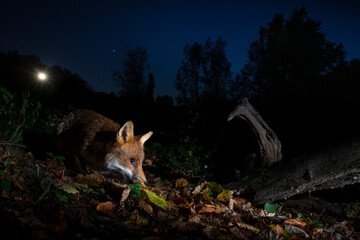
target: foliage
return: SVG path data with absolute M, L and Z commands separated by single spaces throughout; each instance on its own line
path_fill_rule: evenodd
M 129 185 L 130 189 L 130 195 L 137 198 L 140 198 L 141 190 L 143 186 L 141 183 L 142 182 L 136 182 L 134 183 Z
M 51 158 L 55 160 L 60 162 L 64 162 L 65 161 L 65 157 L 59 155 L 55 155 L 55 154 L 51 152 L 47 152 L 46 155 Z
M 347 216 L 350 217 L 355 217 L 359 215 L 360 213 L 360 202 L 353 202 L 355 203 L 348 204 L 346 208 L 344 210 Z
M 12 143 L 20 143 L 23 139 L 23 133 L 27 131 L 27 132 L 51 134 L 54 132 L 55 126 L 59 119 L 56 113 L 51 113 L 49 109 L 44 109 L 41 103 L 33 98 L 30 97 L 30 93 L 28 90 L 24 91 L 20 94 L 13 94 L 4 88 L 0 88 L 0 124 L 1 130 L 0 135 L 0 139 Z
M 1 97 L 0 100 L 0 125 L 2 129 L 0 134 L 1 139 L 6 140 L 13 143 L 18 143 L 22 141 L 23 137 L 23 131 L 34 128 L 35 124 L 39 117 L 39 111 L 41 107 L 40 102 L 32 101 L 30 99 L 30 92 L 26 91 L 22 92 L 21 98 L 14 95 L 9 92 L 4 88 L 0 88 Z
M 200 174 L 206 173 L 206 171 L 209 166 L 208 160 L 212 157 L 213 153 L 212 150 L 207 149 L 201 145 L 200 139 L 194 136 L 195 127 L 199 120 L 200 116 L 197 112 L 189 112 L 189 115 L 193 116 L 189 124 L 183 125 L 179 133 L 180 137 L 178 144 L 174 144 L 164 145 L 158 142 L 153 142 L 147 147 L 147 151 L 152 154 L 158 156 L 162 159 L 161 162 L 166 164 L 170 169 L 183 173 L 187 172 L 195 175 Z
M 333 225 L 335 222 L 335 220 L 331 218 L 327 218 L 326 222 L 319 221 L 319 218 L 314 215 L 309 217 L 306 216 L 301 213 L 298 213 L 298 218 L 301 219 L 302 219 L 313 226 L 315 228 L 319 228 L 323 230 L 324 231 L 329 232 L 329 230 L 327 229 L 329 225 Z
M 264 210 L 268 213 L 278 214 L 279 212 L 278 205 L 276 203 L 272 203 L 269 202 L 265 203 L 264 208 Z
M 215 182 L 209 182 L 208 186 L 207 187 L 204 192 L 204 193 L 210 197 L 214 197 L 219 195 L 223 190 L 223 187 L 219 184 Z
M 1 181 L 1 189 L 9 193 L 10 192 L 12 188 L 11 189 L 11 184 L 10 180 L 6 178 L 2 178 Z

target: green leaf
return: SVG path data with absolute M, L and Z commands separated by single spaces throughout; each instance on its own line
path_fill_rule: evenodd
M 278 213 L 278 209 L 277 204 L 268 202 L 264 205 L 264 210 L 268 213 L 273 213 L 277 214 Z
M 62 190 L 66 192 L 71 194 L 75 194 L 79 192 L 75 187 L 69 184 L 65 184 L 67 183 L 61 185 Z
M 161 198 L 163 197 L 158 196 L 153 192 L 147 189 L 142 189 L 141 191 L 145 193 L 146 194 L 146 198 L 150 200 L 150 202 L 151 202 L 157 205 L 158 206 L 165 208 L 169 205 L 168 204 L 165 199 Z
M 140 198 L 141 190 L 143 186 L 142 185 L 140 182 L 136 182 L 134 183 L 129 185 L 130 189 L 130 194 L 135 197 Z
M 7 192 L 8 194 L 11 190 L 11 183 L 9 179 L 5 178 L 3 179 L 1 179 L 1 188 Z
M 219 184 L 215 182 L 209 182 L 207 188 L 205 189 L 204 194 L 208 195 L 209 197 L 216 196 L 222 192 L 223 191 L 223 187 Z
M 68 197 L 64 195 L 60 194 L 57 194 L 58 198 L 61 202 L 66 203 L 68 202 Z

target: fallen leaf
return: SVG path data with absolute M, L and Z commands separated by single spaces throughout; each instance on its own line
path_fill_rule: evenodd
M 188 221 L 191 222 L 199 224 L 201 223 L 201 218 L 204 217 L 200 214 L 196 214 L 198 215 L 194 215 L 190 216 Z
M 241 222 L 236 222 L 236 224 L 239 228 L 248 230 L 256 234 L 257 234 L 261 231 L 259 229 L 255 227 L 245 223 Z
M 66 192 L 68 193 L 75 194 L 79 192 L 75 187 L 71 185 L 66 183 L 62 183 L 61 185 L 60 183 L 60 188 Z
M 214 205 L 205 204 L 201 204 L 195 207 L 195 211 L 198 213 L 212 213 L 214 212 L 219 213 L 222 211 L 220 210 Z
M 177 205 L 184 204 L 188 204 L 188 201 L 185 199 L 176 194 L 175 194 L 172 199 L 172 201 L 175 202 L 173 203 Z
M 285 225 L 285 230 L 295 234 L 302 234 L 307 238 L 308 238 L 311 236 L 308 234 L 303 230 L 296 226 L 290 225 Z
M 215 196 L 216 196 L 220 193 L 222 192 L 223 188 L 221 185 L 215 182 L 209 182 L 207 187 L 204 192 L 204 193 L 210 197 Z
M 110 201 L 106 201 L 108 202 L 103 202 L 99 204 L 96 208 L 96 210 L 101 212 L 104 213 L 109 216 L 114 217 L 116 216 L 115 210 L 116 204 Z
M 128 188 L 124 189 L 121 195 L 120 204 L 121 204 L 126 201 L 129 195 L 131 190 L 129 189 L 131 188 Z
M 140 200 L 138 204 L 139 204 L 139 208 L 143 210 L 150 215 L 154 214 L 153 213 L 153 209 L 151 205 L 145 201 L 141 200 Z
M 106 178 L 102 175 L 97 173 L 93 173 L 91 174 L 86 175 L 78 174 L 77 177 L 77 183 L 81 184 L 85 184 L 91 187 L 100 187 L 100 183 L 101 184 L 106 181 Z
M 225 203 L 229 202 L 230 198 L 232 197 L 233 191 L 229 190 L 224 190 L 219 194 L 217 195 L 216 200 L 221 202 Z
M 163 198 L 158 196 L 153 192 L 147 189 L 141 189 L 141 193 L 147 200 L 156 205 L 160 207 L 165 208 L 169 205 L 167 203 Z
M 289 225 L 291 225 L 301 227 L 303 228 L 304 227 L 308 224 L 307 223 L 297 218 L 295 219 L 285 219 L 284 224 Z
M 278 212 L 278 207 L 276 203 L 272 203 L 268 202 L 266 204 L 265 202 L 264 209 L 265 211 L 270 214 L 274 214 L 274 215 L 278 213 L 279 211 Z
M 207 195 L 203 193 L 199 193 L 197 194 L 193 197 L 193 198 L 195 202 L 195 203 L 206 204 L 211 204 L 213 203 L 208 195 Z
M 148 225 L 149 222 L 148 219 L 140 215 L 136 209 L 134 212 L 135 213 L 129 216 L 131 217 L 129 217 L 132 223 L 137 225 L 139 226 L 143 226 Z
M 180 188 L 185 187 L 189 185 L 188 181 L 184 178 L 179 178 L 181 179 L 177 179 L 175 183 L 175 188 Z

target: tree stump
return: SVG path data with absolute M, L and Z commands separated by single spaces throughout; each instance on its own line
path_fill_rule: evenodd
M 242 98 L 240 103 L 235 109 L 228 117 L 227 120 L 230 121 L 235 117 L 239 117 L 247 122 L 250 126 L 256 136 L 259 147 L 260 157 L 262 160 L 262 166 L 264 167 L 272 165 L 272 164 L 281 160 L 281 143 L 274 131 L 269 127 L 256 110 L 249 102 L 247 98 Z

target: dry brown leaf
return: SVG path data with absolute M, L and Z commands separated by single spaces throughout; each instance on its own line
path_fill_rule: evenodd
M 244 198 L 231 198 L 234 200 L 235 204 L 239 205 L 245 203 L 246 202 Z
M 140 209 L 144 210 L 144 211 L 150 215 L 154 214 L 153 213 L 153 209 L 151 205 L 145 201 L 141 200 L 139 200 L 139 205 Z
M 86 175 L 78 174 L 77 177 L 77 183 L 89 185 L 87 186 L 91 187 L 100 187 L 100 183 L 101 184 L 106 181 L 106 178 L 102 175 L 97 173 L 93 173 L 91 174 Z
M 188 204 L 188 201 L 185 199 L 176 194 L 172 195 L 172 200 L 176 205 L 185 204 L 185 205 Z
M 114 217 L 116 216 L 115 210 L 116 204 L 110 201 L 108 201 L 106 202 L 100 203 L 96 208 L 96 210 L 104 213 L 109 216 Z
M 197 194 L 193 197 L 193 198 L 195 202 L 195 203 L 206 204 L 213 204 L 213 203 L 210 198 L 210 197 L 203 193 L 199 193 Z
M 187 187 L 189 184 L 187 180 L 188 179 L 182 178 L 178 179 L 177 179 L 175 183 L 175 188 L 178 188 Z
M 315 228 L 314 227 L 313 232 L 314 235 L 321 234 L 322 236 L 323 232 L 323 229 L 319 228 Z
M 284 224 L 289 225 L 297 226 L 302 228 L 306 226 L 307 224 L 307 223 L 297 218 L 295 219 L 285 219 Z
M 221 213 L 221 210 L 216 207 L 218 206 L 207 204 L 200 204 L 195 207 L 195 211 L 198 213 L 213 213 L 213 212 L 217 213 Z
M 282 226 L 278 224 L 277 224 L 275 228 L 275 230 L 278 236 L 280 236 L 284 230 Z
M 257 234 L 261 231 L 259 229 L 255 227 L 245 223 L 241 222 L 236 222 L 236 224 L 239 228 L 248 230 L 256 234 Z
M 205 182 L 203 182 L 199 185 L 195 187 L 192 193 L 194 195 L 195 195 L 201 192 L 206 184 L 207 184 L 206 180 Z
M 120 201 L 120 204 L 124 203 L 127 199 L 129 195 L 131 190 L 130 188 L 127 188 L 123 190 Z
M 232 212 L 234 209 L 234 205 L 235 201 L 231 198 L 229 200 L 228 207 Z
M 200 214 L 196 214 L 198 215 L 193 215 L 189 217 L 189 222 L 198 223 L 198 224 L 202 222 L 201 221 L 202 215 Z

